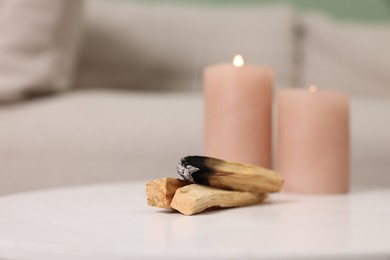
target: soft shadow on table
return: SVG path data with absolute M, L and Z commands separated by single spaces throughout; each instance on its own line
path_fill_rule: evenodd
M 233 208 L 225 208 L 217 207 L 213 207 L 208 209 L 207 209 L 202 212 L 193 215 L 189 215 L 192 216 L 205 215 L 209 212 L 212 212 L 210 213 L 214 214 L 221 210 L 228 210 Z M 163 214 L 177 214 L 185 216 L 188 216 L 181 213 L 180 212 L 173 209 L 172 210 L 168 209 L 162 209 L 157 211 L 157 212 Z
M 263 207 L 270 207 L 283 205 L 293 203 L 296 201 L 284 199 L 283 200 L 279 200 L 262 202 L 251 205 L 238 207 L 225 208 L 221 207 L 212 207 L 205 210 L 199 213 L 190 216 L 210 215 L 215 214 L 220 214 L 218 213 L 225 211 L 223 212 L 240 208 L 244 208 Z M 181 213 L 173 209 L 160 209 L 156 212 L 166 214 L 181 214 Z M 184 214 L 181 215 L 185 216 Z
M 174 214 L 179 213 L 179 212 L 173 209 L 158 209 L 157 213 L 158 211 L 158 213 L 167 214 Z

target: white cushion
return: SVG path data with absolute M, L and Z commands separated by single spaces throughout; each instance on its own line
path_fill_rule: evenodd
M 80 23 L 83 1 L 54 0 L 2 0 L 0 6 L 0 101 L 11 101 L 35 94 L 62 90 L 71 86 L 71 82 L 73 78 L 73 71 L 79 45 L 80 33 Z
M 186 6 L 166 4 L 145 4 L 126 1 L 102 1 L 90 0 L 87 5 L 86 32 L 79 73 L 76 85 L 83 87 L 112 87 L 153 89 L 187 89 L 200 88 L 202 71 L 207 65 L 222 62 L 231 62 L 235 54 L 242 53 L 247 62 L 262 64 L 273 67 L 276 71 L 278 85 L 290 86 L 292 76 L 292 40 L 294 13 L 290 7 L 283 6 L 221 7 Z
M 340 21 L 318 14 L 308 14 L 303 18 L 304 28 L 303 57 L 303 82 L 304 86 L 315 84 L 323 88 L 337 89 L 353 95 L 362 96 L 390 96 L 390 60 L 389 56 L 390 36 L 390 25 L 386 24 L 364 24 Z
M 32 189 L 92 182 L 139 179 L 149 179 L 168 176 L 179 177 L 176 172 L 176 166 L 179 159 L 187 154 L 200 154 L 202 150 L 202 100 L 199 94 L 162 94 L 103 91 L 77 91 L 59 96 L 7 107 L 0 110 L 1 129 L 0 134 L 0 194 Z
M 368 186 L 381 187 L 389 187 L 390 183 L 390 132 L 390 120 L 387 119 L 390 114 L 390 98 L 366 98 L 356 97 L 351 100 L 351 155 L 352 177 L 353 183 L 367 188 Z

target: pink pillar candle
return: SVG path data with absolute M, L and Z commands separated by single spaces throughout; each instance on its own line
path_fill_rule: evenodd
M 236 57 L 233 64 L 229 63 L 211 66 L 205 69 L 204 74 L 205 118 L 205 130 L 204 143 L 205 155 L 222 159 L 252 164 L 270 168 L 271 164 L 271 119 L 273 80 L 273 71 L 269 68 L 261 66 L 248 65 L 238 62 Z
M 300 193 L 319 194 L 346 193 L 349 188 L 349 101 L 347 96 L 338 92 L 318 90 L 313 86 L 308 90 L 287 90 L 279 92 L 278 105 L 278 157 L 277 170 L 285 178 L 284 191 Z

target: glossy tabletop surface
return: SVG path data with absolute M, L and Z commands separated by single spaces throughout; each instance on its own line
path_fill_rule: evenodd
M 192 216 L 185 216 L 175 212 L 148 207 L 146 203 L 145 190 L 145 182 L 137 182 L 100 184 L 62 188 L 11 195 L 0 198 L 0 259 L 200 259 L 300 259 L 304 258 L 311 259 L 318 256 L 354 259 L 358 257 L 370 259 L 390 259 L 390 189 L 383 188 L 371 189 L 354 189 L 349 195 L 307 196 L 281 193 L 271 195 L 266 203 L 248 207 L 210 211 Z

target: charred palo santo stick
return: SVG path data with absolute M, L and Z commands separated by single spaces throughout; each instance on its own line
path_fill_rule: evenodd
M 243 191 L 248 191 L 257 193 L 262 192 L 276 192 L 280 190 L 284 181 L 280 175 L 271 170 L 257 166 L 235 162 L 231 162 L 209 157 L 199 156 L 188 156 L 181 159 L 177 167 L 177 170 L 180 176 L 186 180 L 200 184 L 225 189 Z
M 182 180 L 174 178 L 163 178 L 159 179 L 150 181 L 146 184 L 146 189 L 147 201 L 148 205 L 156 207 L 170 209 L 170 205 L 173 197 L 177 189 L 190 184 L 190 181 Z
M 267 197 L 267 193 L 256 193 L 237 191 L 233 191 L 223 190 L 211 187 L 195 184 L 191 184 L 177 189 L 171 203 L 171 207 L 186 215 L 192 215 L 203 211 L 206 209 L 213 207 L 234 207 L 252 205 L 261 202 Z

